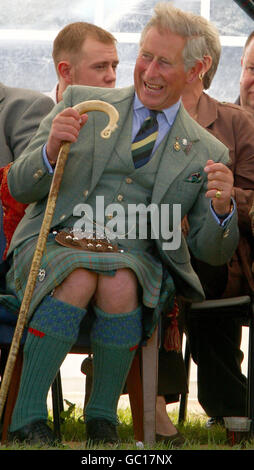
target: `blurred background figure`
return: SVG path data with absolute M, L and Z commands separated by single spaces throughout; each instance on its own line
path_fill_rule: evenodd
M 111 33 L 93 24 L 82 22 L 76 22 L 67 25 L 59 32 L 54 41 L 52 54 L 58 79 L 58 82 L 51 92 L 47 93 L 56 103 L 62 100 L 62 94 L 69 85 L 83 85 L 112 88 L 115 87 L 116 77 L 116 71 L 119 61 L 116 46 L 116 40 Z

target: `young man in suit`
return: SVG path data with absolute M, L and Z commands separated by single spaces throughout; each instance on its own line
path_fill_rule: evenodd
M 94 357 L 94 377 L 92 393 L 86 409 L 86 437 L 93 442 L 117 442 L 117 403 L 138 344 L 151 335 L 160 313 L 172 309 L 176 294 L 186 302 L 202 300 L 204 295 L 201 285 L 191 266 L 187 244 L 179 229 L 181 240 L 176 245 L 168 243 L 174 231 L 173 209 L 181 207 L 181 219 L 188 212 L 190 225 L 189 244 L 196 257 L 212 264 L 224 264 L 235 249 L 238 239 L 237 218 L 234 201 L 231 197 L 233 179 L 231 171 L 227 168 L 228 152 L 225 146 L 195 123 L 184 109 L 180 99 L 185 84 L 200 72 L 200 62 L 193 53 L 193 46 L 198 39 L 199 23 L 196 17 L 174 8 L 166 2 L 156 6 L 155 14 L 143 31 L 134 74 L 135 87 L 114 90 L 88 87 L 68 87 L 62 101 L 43 122 L 33 142 L 11 169 L 8 182 L 11 192 L 16 199 L 30 204 L 13 237 L 9 253 L 16 261 L 8 271 L 7 282 L 11 295 L 5 301 L 16 308 L 22 298 L 23 284 L 41 225 L 55 164 L 62 141 L 68 141 L 72 144 L 56 206 L 51 230 L 73 229 L 80 220 L 79 207 L 90 208 L 95 215 L 102 195 L 106 206 L 99 224 L 95 217 L 95 228 L 107 226 L 116 203 L 120 214 L 130 215 L 133 222 L 133 206 L 138 204 L 153 205 L 163 226 L 172 234 L 166 234 L 149 219 L 140 219 L 136 237 L 128 236 L 129 230 L 118 232 L 118 251 L 113 253 L 96 253 L 63 247 L 56 242 L 53 232 L 49 236 L 46 252 L 41 264 L 45 275 L 37 282 L 30 308 L 29 332 L 24 351 L 24 364 L 19 393 L 12 420 L 10 439 L 53 442 L 54 437 L 46 424 L 47 416 L 46 397 L 51 383 L 60 365 L 76 339 L 81 319 L 86 315 L 88 304 L 92 305 L 96 317 L 91 332 L 91 341 Z M 80 116 L 73 106 L 78 103 L 92 99 L 105 101 L 115 106 L 119 114 L 118 127 L 108 140 L 102 140 L 99 134 L 107 122 L 103 112 Z M 141 143 L 136 144 L 136 137 L 144 120 L 152 125 L 156 142 L 149 156 L 138 152 Z M 144 220 L 151 235 L 146 237 L 141 234 Z M 150 118 L 151 111 L 157 111 L 158 131 L 155 118 Z M 162 215 L 164 208 L 168 209 L 166 223 Z M 38 383 L 38 367 L 40 371 L 40 379 Z
M 85 22 L 75 22 L 67 25 L 59 32 L 54 41 L 52 55 L 58 79 L 58 82 L 52 91 L 46 94 L 52 98 L 55 103 L 60 102 L 65 89 L 70 85 L 83 85 L 114 88 L 116 80 L 116 71 L 119 61 L 116 46 L 116 40 L 111 33 L 93 24 Z

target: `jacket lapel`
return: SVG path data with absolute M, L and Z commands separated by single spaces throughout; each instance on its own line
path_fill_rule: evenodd
M 173 125 L 166 140 L 165 146 L 156 178 L 152 198 L 152 202 L 159 204 L 168 189 L 173 182 L 189 164 L 196 154 L 195 149 L 194 142 L 199 140 L 199 136 L 195 128 L 192 124 L 193 120 L 184 109 L 183 105 L 181 105 Z

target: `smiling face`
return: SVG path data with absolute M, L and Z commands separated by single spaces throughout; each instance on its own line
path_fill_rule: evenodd
M 168 108 L 178 101 L 181 95 L 188 78 L 188 72 L 185 71 L 183 59 L 182 55 L 185 44 L 185 38 L 167 31 L 159 32 L 157 28 L 151 27 L 147 32 L 141 45 L 139 53 L 136 62 L 134 74 L 135 89 L 140 100 L 145 106 L 150 109 L 160 110 Z
M 254 111 L 254 38 L 248 45 L 245 52 L 244 56 L 242 59 L 242 71 L 240 79 L 240 102 L 242 106 L 253 113 Z

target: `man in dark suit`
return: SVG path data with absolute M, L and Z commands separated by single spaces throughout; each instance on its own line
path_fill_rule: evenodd
M 6 277 L 10 296 L 0 299 L 16 309 L 22 300 L 24 284 L 45 210 L 46 201 L 62 140 L 72 144 L 57 202 L 51 229 L 58 231 L 82 226 L 80 218 L 84 209 L 87 222 L 95 220 L 95 229 L 109 229 L 109 235 L 114 239 L 114 210 L 118 211 L 121 230 L 117 229 L 118 250 L 110 253 L 83 251 L 57 244 L 53 231 L 49 236 L 45 253 L 41 264 L 44 275 L 38 279 L 29 311 L 29 332 L 24 351 L 24 364 L 19 393 L 11 425 L 11 439 L 47 442 L 54 442 L 54 437 L 46 424 L 47 417 L 46 398 L 49 387 L 60 365 L 76 339 L 80 322 L 90 302 L 96 315 L 91 334 L 91 341 L 94 357 L 94 377 L 92 393 L 86 409 L 86 424 L 87 438 L 93 442 L 117 442 L 117 403 L 138 344 L 151 335 L 160 313 L 172 309 L 176 293 L 187 302 L 204 299 L 204 293 L 199 280 L 191 266 L 188 247 L 180 229 L 180 219 L 188 212 L 190 226 L 189 245 L 197 257 L 212 264 L 224 264 L 236 247 L 238 238 L 237 217 L 234 201 L 231 197 L 233 179 L 231 171 L 227 168 L 228 152 L 225 146 L 195 123 L 182 106 L 180 99 L 184 85 L 200 72 L 200 64 L 190 46 L 199 34 L 199 17 L 183 12 L 166 3 L 156 6 L 154 16 L 143 31 L 134 74 L 135 87 L 114 90 L 76 86 L 67 88 L 62 101 L 42 123 L 36 136 L 29 147 L 11 169 L 8 180 L 11 193 L 17 200 L 30 204 L 13 237 L 9 255 L 15 259 Z M 81 102 L 91 100 L 107 102 L 115 107 L 119 114 L 118 126 L 111 138 L 103 141 L 98 133 L 106 125 L 105 114 L 98 112 L 82 116 L 72 107 Z M 127 219 L 136 220 L 135 207 L 138 203 L 153 208 L 159 219 L 146 219 L 147 213 L 139 219 L 136 236 L 128 236 L 134 225 L 123 224 Z M 101 196 L 106 204 L 98 222 L 97 209 L 101 211 Z M 154 139 L 155 143 L 148 156 L 146 150 Z M 143 236 L 144 220 L 149 236 Z M 155 116 L 151 111 L 157 111 L 158 131 Z M 177 218 L 175 208 L 182 213 Z

